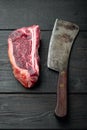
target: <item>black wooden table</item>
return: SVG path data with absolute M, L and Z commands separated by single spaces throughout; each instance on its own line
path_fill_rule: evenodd
M 78 128 L 78 129 L 82 128 L 87 129 L 87 1 L 85 0 L 24 0 L 0 0 L 0 128 L 17 128 L 44 129 L 52 129 L 50 128 L 59 129 L 68 129 L 72 128 L 73 129 Z M 56 18 L 70 21 L 75 23 L 79 25 L 80 29 L 79 34 L 74 43 L 71 53 L 69 63 L 68 89 L 68 117 L 64 120 L 57 119 L 54 114 L 54 110 L 56 105 L 56 88 L 58 76 L 58 73 L 48 69 L 47 66 L 47 57 L 49 42 L 53 26 Z M 34 24 L 40 25 L 41 31 L 41 43 L 39 51 L 40 57 L 40 75 L 39 79 L 37 83 L 34 87 L 30 89 L 26 89 L 14 78 L 7 54 L 7 44 L 8 34 L 15 29 L 25 26 L 30 26 Z

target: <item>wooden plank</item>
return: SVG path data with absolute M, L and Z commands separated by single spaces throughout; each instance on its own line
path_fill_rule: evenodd
M 86 16 L 87 8 L 87 1 L 79 0 L 66 0 L 68 1 L 62 0 L 45 0 L 47 1 L 41 0 L 13 0 L 15 1 L 9 0 L 0 0 L 0 29 L 7 29 L 18 28 L 24 26 L 29 26 L 33 24 L 39 24 L 42 30 L 48 30 L 52 29 L 54 22 L 56 18 L 67 20 L 77 23 L 80 27 L 80 29 L 82 29 L 87 30 L 87 14 Z
M 51 31 L 42 31 L 41 34 L 41 43 L 39 51 L 40 55 L 40 76 L 38 81 L 36 85 L 31 89 L 26 89 L 14 78 L 10 64 L 7 53 L 7 39 L 10 32 L 11 31 L 1 31 L 0 34 L 0 71 L 0 92 L 16 92 L 35 93 L 42 92 L 49 93 L 47 92 L 54 93 L 56 92 L 56 87 L 58 76 L 58 72 L 55 72 L 47 68 L 47 58 L 49 43 L 50 38 L 51 34 Z M 87 32 L 80 32 L 73 46 L 70 58 L 69 67 L 69 78 L 68 82 L 69 86 L 69 93 L 76 92 L 87 92 L 87 57 L 86 59 L 87 55 Z
M 20 128 L 39 129 L 54 129 L 78 129 L 83 129 L 87 128 L 87 104 L 86 106 L 87 100 L 87 95 L 70 95 L 69 98 L 69 113 L 67 119 L 63 120 L 57 119 L 54 115 L 54 111 L 56 103 L 56 95 L 54 94 L 33 94 L 13 94 L 0 94 L 0 128 L 4 128 L 8 129 L 13 128 Z

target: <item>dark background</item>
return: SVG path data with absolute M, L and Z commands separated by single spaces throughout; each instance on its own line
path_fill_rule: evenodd
M 35 129 L 33 128 L 39 129 L 43 128 L 44 129 L 71 129 L 69 128 L 76 129 L 87 129 L 87 1 L 85 0 L 24 0 L 0 0 L 0 128 L 28 128 Z M 73 45 L 70 57 L 69 63 L 69 67 L 68 72 L 69 72 L 68 79 L 68 117 L 64 120 L 57 119 L 54 114 L 54 110 L 56 105 L 56 88 L 58 76 L 58 73 L 48 69 L 47 66 L 47 58 L 49 43 L 50 38 L 53 26 L 56 18 L 62 19 L 76 23 L 80 27 L 80 31 Z M 8 36 L 10 32 L 18 28 L 25 26 L 30 26 L 34 24 L 39 24 L 41 31 L 41 39 L 39 51 L 40 57 L 40 75 L 39 79 L 37 83 L 34 87 L 30 89 L 26 89 L 14 78 L 7 54 L 7 42 Z

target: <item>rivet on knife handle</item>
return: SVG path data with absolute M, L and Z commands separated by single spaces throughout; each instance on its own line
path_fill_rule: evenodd
M 67 115 L 67 70 L 62 70 L 64 71 L 59 72 L 59 78 L 57 86 L 57 104 L 55 110 L 55 114 L 59 117 L 63 117 Z

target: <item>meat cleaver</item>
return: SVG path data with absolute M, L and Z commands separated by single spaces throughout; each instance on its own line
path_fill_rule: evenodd
M 49 48 L 48 52 L 48 56 L 47 63 L 48 68 L 52 69 L 59 72 L 59 75 L 57 87 L 57 104 L 55 110 L 55 112 L 56 116 L 61 117 L 63 117 L 67 115 L 67 72 L 69 56 L 72 45 L 75 38 L 79 31 L 79 27 L 75 24 L 74 23 L 62 20 L 56 19 L 53 29 L 52 34 L 50 40 Z

